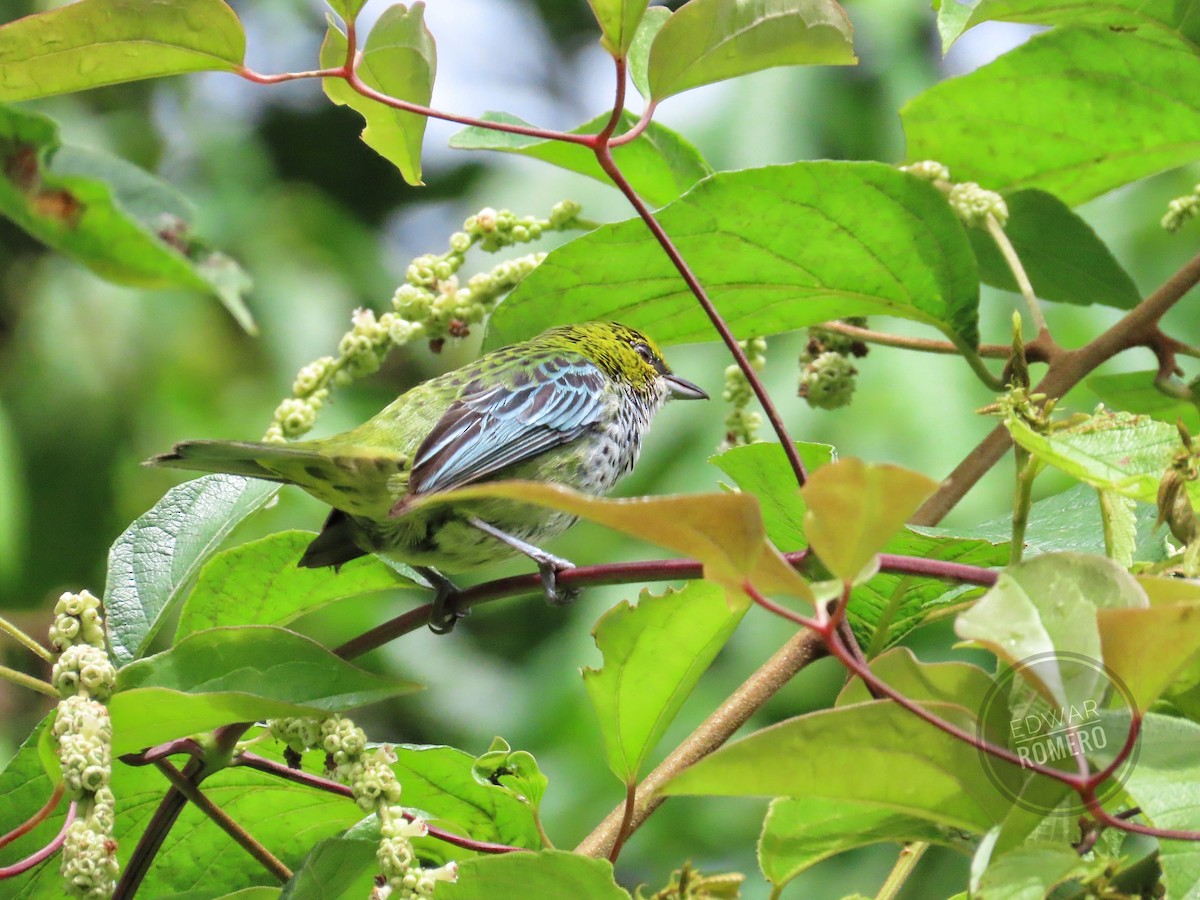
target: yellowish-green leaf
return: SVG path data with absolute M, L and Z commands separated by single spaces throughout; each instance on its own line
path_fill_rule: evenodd
M 423 22 L 425 3 L 417 1 L 409 8 L 397 3 L 386 10 L 373 27 L 363 47 L 358 74 L 367 86 L 383 94 L 421 106 L 429 106 L 436 70 L 436 50 L 433 38 Z M 398 168 L 405 180 L 412 185 L 421 185 L 421 148 L 427 119 L 423 116 L 390 107 L 353 90 L 343 78 L 329 78 L 324 81 L 325 92 L 333 102 L 351 107 L 367 121 L 362 137 L 365 143 Z M 344 34 L 331 22 L 320 52 L 321 66 L 329 67 L 344 64 L 347 47 Z
M 643 15 L 646 11 L 649 0 L 587 0 L 602 31 L 601 44 L 615 57 L 623 57 L 632 43 Z
M 1194 672 L 1200 648 L 1200 592 L 1192 585 L 1192 602 L 1166 605 L 1153 605 L 1149 608 L 1101 609 L 1096 613 L 1105 665 L 1122 679 L 1138 709 L 1144 711 L 1179 679 Z
M 705 582 L 690 582 L 681 590 L 655 596 L 644 590 L 635 608 L 623 601 L 604 615 L 595 626 L 594 636 L 605 661 L 601 669 L 584 669 L 583 676 L 591 701 L 599 716 L 609 768 L 627 785 L 636 781 L 647 755 L 652 751 L 698 681 L 739 624 L 745 609 L 731 610 L 718 586 Z
M 811 546 L 826 567 L 843 582 L 853 582 L 870 567 L 879 552 L 938 485 L 922 474 L 885 464 L 869 464 L 854 458 L 847 458 L 822 467 L 813 473 L 801 492 L 808 507 L 805 517 L 805 530 Z
M 834 0 L 691 0 L 670 17 L 656 35 L 649 56 L 648 82 L 654 100 L 661 100 L 688 89 L 777 66 L 798 65 L 844 65 L 856 63 L 851 40 L 852 27 L 844 10 Z
M 643 98 L 649 100 L 651 96 L 648 78 L 649 55 L 654 39 L 671 14 L 671 10 L 662 6 L 655 6 L 647 9 L 638 27 L 628 52 L 628 70 L 635 87 Z

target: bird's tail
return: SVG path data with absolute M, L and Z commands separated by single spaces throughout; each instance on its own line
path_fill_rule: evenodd
M 328 459 L 311 449 L 293 445 L 253 442 L 195 440 L 177 443 L 171 452 L 158 455 L 146 460 L 145 465 L 179 468 L 214 473 L 224 473 L 295 484 L 294 479 L 285 474 L 290 470 L 302 470 L 305 465 L 327 466 Z

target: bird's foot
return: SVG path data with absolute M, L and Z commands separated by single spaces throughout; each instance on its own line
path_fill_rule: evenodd
M 561 572 L 575 567 L 571 561 L 558 557 L 527 542 L 513 536 L 475 517 L 470 517 L 468 521 L 476 528 L 504 543 L 528 557 L 537 564 L 547 603 L 552 606 L 559 607 L 568 605 L 576 600 L 581 592 L 580 588 L 564 588 L 559 585 L 557 576 Z
M 470 614 L 469 609 L 459 611 L 454 608 L 454 602 L 460 592 L 455 584 L 435 570 L 427 567 L 413 567 L 430 582 L 435 592 L 428 627 L 435 634 L 442 635 L 447 634 L 453 630 L 458 620 Z
M 539 571 L 547 603 L 554 607 L 561 607 L 569 605 L 577 599 L 581 592 L 581 588 L 565 587 L 558 584 L 558 574 L 563 571 L 574 568 L 574 564 L 565 559 L 546 554 L 544 559 L 535 560 L 538 564 Z

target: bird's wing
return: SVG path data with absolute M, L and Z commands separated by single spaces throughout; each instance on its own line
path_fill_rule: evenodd
M 426 437 L 415 453 L 409 483 L 409 495 L 425 494 L 461 486 L 569 442 L 583 434 L 601 419 L 607 377 L 589 361 L 555 356 L 504 379 L 504 383 L 483 384 L 479 379 L 468 384 Z

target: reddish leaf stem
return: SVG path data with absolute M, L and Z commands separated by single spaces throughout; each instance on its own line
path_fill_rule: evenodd
M 47 801 L 41 809 L 19 826 L 0 838 L 0 849 L 30 831 L 43 821 L 56 809 L 62 798 L 64 791 L 64 785 L 60 782 L 55 788 Z
M 68 829 L 75 820 L 77 812 L 77 805 L 73 800 L 70 805 L 62 827 L 57 836 L 47 845 L 24 859 L 5 867 L 0 867 L 0 881 L 9 878 L 25 873 L 56 853 L 63 845 Z

